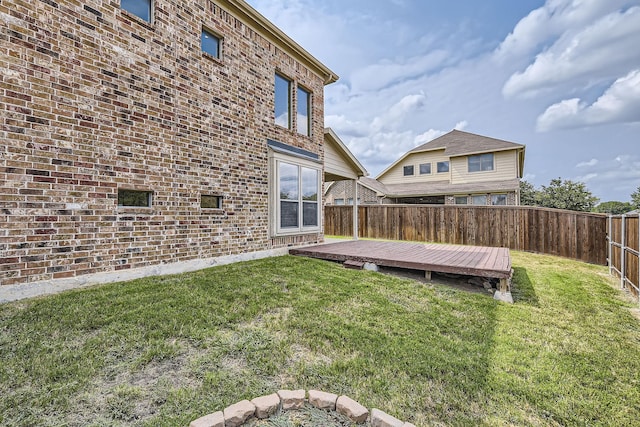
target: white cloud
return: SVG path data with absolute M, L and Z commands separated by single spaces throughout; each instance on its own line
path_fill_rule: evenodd
M 468 124 L 469 123 L 465 120 L 458 122 L 454 127 L 454 129 L 459 130 L 463 130 L 467 128 Z
M 429 130 L 423 133 L 418 135 L 414 138 L 415 143 L 415 147 L 416 146 L 423 144 L 441 136 L 445 134 L 447 132 L 441 130 L 429 129 Z
M 533 63 L 527 67 L 525 71 L 513 74 L 503 88 L 503 94 L 508 97 L 520 95 L 531 96 L 562 86 L 570 86 L 569 89 L 585 88 L 604 80 L 618 77 L 636 67 L 640 61 L 640 50 L 637 45 L 640 38 L 640 7 L 634 7 L 624 11 L 613 12 L 578 30 L 569 29 L 550 47 L 538 55 Z
M 640 122 L 640 70 L 634 70 L 625 76 L 616 80 L 593 104 L 589 105 L 577 98 L 562 101 L 550 106 L 537 120 L 537 130 L 544 131 L 616 123 L 629 123 Z
M 496 51 L 496 56 L 501 59 L 508 60 L 520 56 L 529 54 L 552 39 L 574 28 L 580 28 L 590 23 L 595 19 L 637 3 L 631 0 L 549 0 L 543 6 L 530 12 L 527 16 L 520 20 L 513 30 L 500 45 Z
M 585 162 L 581 162 L 576 165 L 577 168 L 585 167 L 589 167 L 597 165 L 599 161 L 597 159 L 593 158 L 589 161 Z
M 351 74 L 350 79 L 352 83 L 352 88 L 354 92 L 362 92 L 375 91 L 389 86 L 397 82 L 418 76 L 442 66 L 450 61 L 453 55 L 449 52 L 442 50 L 435 50 L 424 55 L 416 56 L 406 60 L 385 58 L 377 63 L 357 69 Z
M 593 163 L 588 173 L 571 178 L 573 180 L 588 183 L 589 188 L 593 193 L 598 195 L 601 200 L 611 200 L 628 201 L 632 192 L 637 188 L 640 183 L 640 155 L 622 154 L 612 158 L 592 159 L 589 163 Z M 611 194 L 615 192 L 624 196 L 615 196 Z
M 590 173 L 585 175 L 576 177 L 575 180 L 576 181 L 580 182 L 587 183 L 592 180 L 598 177 L 599 175 L 596 173 Z

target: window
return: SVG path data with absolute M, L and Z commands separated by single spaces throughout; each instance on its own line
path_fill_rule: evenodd
M 222 196 L 214 195 L 201 195 L 201 208 L 208 209 L 221 209 L 222 207 Z
M 298 133 L 307 136 L 311 136 L 311 120 L 311 93 L 299 86 L 298 85 L 297 94 L 297 129 Z
M 449 161 L 443 161 L 437 163 L 437 173 L 445 173 L 449 172 Z
M 344 199 L 342 198 L 338 198 L 334 200 L 334 204 L 337 205 L 344 205 L 345 203 Z
M 148 22 L 151 22 L 152 8 L 152 0 L 121 0 L 121 8 L 131 13 Z
M 487 203 L 487 199 L 486 195 L 475 195 L 477 196 L 473 196 L 472 199 L 473 205 L 486 205 Z
M 431 163 L 425 163 L 419 165 L 419 170 L 421 175 L 424 174 L 431 174 Z
M 291 82 L 280 75 L 276 74 L 275 77 L 275 122 L 276 124 L 286 128 L 291 128 Z
M 455 204 L 458 205 L 466 205 L 468 201 L 468 200 L 467 196 L 456 196 L 455 199 Z
M 506 205 L 507 199 L 507 195 L 505 194 L 495 194 L 491 196 L 491 204 L 495 206 L 502 205 Z
M 297 232 L 309 230 L 319 230 L 319 216 L 320 172 L 319 168 L 314 168 L 286 161 L 276 161 L 278 204 L 277 208 L 278 232 Z
M 118 192 L 118 206 L 127 207 L 151 207 L 152 197 L 152 191 L 139 191 L 135 190 L 119 189 Z
M 203 28 L 201 36 L 201 45 L 202 51 L 216 58 L 220 58 L 220 38 L 214 35 L 209 31 Z
M 414 174 L 414 166 L 412 165 L 408 165 L 410 166 L 404 166 L 403 169 L 403 175 L 406 176 L 413 176 Z
M 468 157 L 468 172 L 493 171 L 494 169 L 494 157 L 493 153 L 488 153 L 486 154 L 476 155 Z

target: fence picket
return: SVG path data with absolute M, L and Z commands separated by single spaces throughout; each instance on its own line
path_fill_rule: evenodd
M 456 244 L 507 247 L 511 249 L 556 255 L 596 264 L 604 265 L 616 254 L 609 255 L 607 241 L 608 219 L 606 215 L 534 207 L 514 206 L 485 207 L 479 206 L 390 205 L 359 205 L 359 237 L 436 242 Z M 352 206 L 325 206 L 325 235 L 353 236 Z

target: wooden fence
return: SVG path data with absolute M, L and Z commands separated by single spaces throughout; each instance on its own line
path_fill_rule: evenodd
M 609 217 L 608 225 L 609 233 L 608 241 L 609 261 L 609 267 L 611 274 L 620 278 L 620 287 L 626 289 L 637 298 L 640 299 L 640 273 L 639 269 L 640 259 L 640 213 L 633 214 L 613 216 Z
M 511 249 L 556 255 L 596 264 L 607 265 L 607 225 L 608 217 L 604 215 L 552 209 L 529 207 L 435 206 L 430 205 L 363 205 L 358 207 L 359 221 L 359 236 L 363 238 L 376 238 L 396 240 L 423 241 L 484 246 L 507 247 Z M 325 206 L 325 234 L 330 235 L 352 236 L 353 206 Z

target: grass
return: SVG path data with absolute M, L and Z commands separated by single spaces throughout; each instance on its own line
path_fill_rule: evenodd
M 149 278 L 0 305 L 0 425 L 177 426 L 246 398 L 250 399 L 282 389 L 317 389 L 350 396 L 370 408 L 375 407 L 417 425 L 633 425 L 640 417 L 640 323 L 630 312 L 635 305 L 625 300 L 610 279 L 605 268 L 553 257 L 513 252 L 515 305 L 496 302 L 489 296 L 369 272 L 348 270 L 332 263 L 288 256 L 223 266 L 184 275 Z

